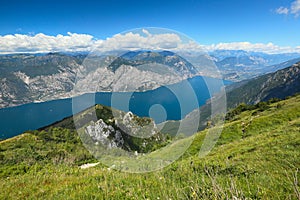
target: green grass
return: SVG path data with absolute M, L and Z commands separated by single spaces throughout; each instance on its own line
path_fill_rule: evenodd
M 300 145 L 300 95 L 286 100 L 269 104 L 267 108 L 261 110 L 255 108 L 243 111 L 235 115 L 226 121 L 221 136 L 210 153 L 202 159 L 198 155 L 204 139 L 208 133 L 207 129 L 198 133 L 194 138 L 186 138 L 177 140 L 173 146 L 182 147 L 184 143 L 191 143 L 191 145 L 179 159 L 162 170 L 146 173 L 126 173 L 111 169 L 101 165 L 87 169 L 81 169 L 77 166 L 83 163 L 96 162 L 82 146 L 80 140 L 76 134 L 65 129 L 55 128 L 47 132 L 39 131 L 24 134 L 15 138 L 0 142 L 0 199 L 235 199 L 300 199 L 299 192 Z M 147 156 L 163 159 L 168 156 L 176 155 L 177 148 L 166 147 L 151 153 Z

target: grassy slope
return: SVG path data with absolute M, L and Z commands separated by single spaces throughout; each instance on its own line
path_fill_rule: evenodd
M 300 95 L 284 101 L 271 104 L 270 108 L 264 111 L 248 110 L 236 116 L 225 124 L 222 134 L 213 150 L 204 158 L 199 158 L 198 153 L 207 130 L 198 133 L 190 147 L 182 157 L 174 163 L 161 171 L 141 174 L 132 174 L 109 170 L 101 165 L 96 167 L 82 170 L 77 167 L 80 163 L 94 161 L 81 145 L 77 136 L 65 130 L 56 129 L 49 132 L 39 132 L 29 133 L 0 143 L 0 170 L 1 174 L 0 183 L 1 192 L 0 199 L 12 198 L 16 199 L 33 198 L 58 199 L 66 198 L 85 199 L 158 199 L 207 199 L 223 199 L 237 197 L 243 199 L 296 199 L 300 189 L 296 179 L 300 179 L 299 173 L 296 172 L 300 167 Z M 64 131 L 63 138 L 58 134 Z M 245 129 L 244 134 L 241 129 Z

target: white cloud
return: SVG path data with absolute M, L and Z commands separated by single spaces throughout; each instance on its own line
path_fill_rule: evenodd
M 24 35 L 20 34 L 0 36 L 0 52 L 3 53 L 30 52 L 39 52 L 62 51 L 71 51 L 88 50 L 93 42 L 93 36 L 85 34 L 80 34 L 72 33 L 68 32 L 67 35 L 48 36 L 42 33 L 37 34 L 32 36 L 30 35 Z
M 172 33 L 151 34 L 148 30 L 144 29 L 139 33 L 128 32 L 124 34 L 118 34 L 112 37 L 103 40 L 94 38 L 93 36 L 85 34 L 67 33 L 67 35 L 61 35 L 51 36 L 41 33 L 34 35 L 22 35 L 20 34 L 0 36 L 0 54 L 11 53 L 25 53 L 54 52 L 65 52 L 86 51 L 90 51 L 95 48 L 100 51 L 121 50 L 134 50 L 141 49 L 150 50 L 191 51 L 197 51 L 230 50 L 238 50 L 253 51 L 269 53 L 296 52 L 300 52 L 300 47 L 295 48 L 289 47 L 283 47 L 270 43 L 265 44 L 263 43 L 238 42 L 228 43 L 223 43 L 208 45 L 200 45 L 193 41 L 186 41 L 185 38 L 181 38 L 178 34 Z
M 283 14 L 287 15 L 289 13 L 289 9 L 285 7 L 281 7 L 277 9 L 274 11 L 278 14 Z
M 295 0 L 297 1 L 292 2 L 291 7 L 290 9 L 292 14 L 294 14 L 297 18 L 299 16 L 300 12 L 300 0 Z
M 297 0 L 293 1 L 289 7 L 290 8 L 286 7 L 280 7 L 275 10 L 276 13 L 279 14 L 284 14 L 286 15 L 290 13 L 291 14 L 295 16 L 296 17 L 298 17 L 300 14 L 300 0 Z
M 107 40 L 96 41 L 97 48 L 101 50 L 113 50 L 128 49 L 132 50 L 139 49 L 154 49 L 152 50 L 168 49 L 172 50 L 176 49 L 181 42 L 182 42 L 180 38 L 177 34 L 171 33 L 154 34 L 150 34 L 147 30 L 143 29 L 142 32 L 146 35 L 144 36 L 138 33 L 135 33 L 129 32 L 125 34 L 117 34 L 110 38 L 105 39 Z

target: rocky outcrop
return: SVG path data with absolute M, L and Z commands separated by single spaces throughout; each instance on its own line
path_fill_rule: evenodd
M 101 145 L 108 149 L 116 148 L 120 148 L 128 151 L 135 152 L 133 151 L 142 152 L 147 152 L 152 149 L 155 144 L 160 144 L 164 142 L 164 137 L 158 130 L 153 120 L 149 118 L 141 118 L 137 116 L 130 112 L 125 113 L 121 112 L 118 112 L 118 115 L 111 119 L 100 119 L 95 122 L 91 121 L 85 128 L 85 134 L 91 138 L 95 145 Z
M 96 122 L 91 122 L 91 124 L 90 125 L 86 127 L 85 131 L 95 142 L 96 140 L 96 144 L 100 142 L 100 143 L 108 148 L 111 148 L 122 147 L 124 143 L 124 140 L 119 130 L 115 130 L 112 126 L 107 124 L 101 119 Z

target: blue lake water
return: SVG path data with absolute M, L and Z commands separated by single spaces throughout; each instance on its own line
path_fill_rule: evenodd
M 15 136 L 24 132 L 24 131 L 37 129 L 53 123 L 83 110 L 95 104 L 100 104 L 108 106 L 111 106 L 124 111 L 130 111 L 139 116 L 150 116 L 154 118 L 156 122 L 161 122 L 167 120 L 179 120 L 185 117 L 188 113 L 204 104 L 211 96 L 213 94 L 221 90 L 221 86 L 230 84 L 232 82 L 212 78 L 197 76 L 173 85 L 161 87 L 154 90 L 144 92 L 124 93 L 99 92 L 94 94 L 85 94 L 74 98 L 62 99 L 39 103 L 30 103 L 19 106 L 0 109 L 0 138 L 7 138 Z M 207 85 L 209 85 L 209 91 Z

